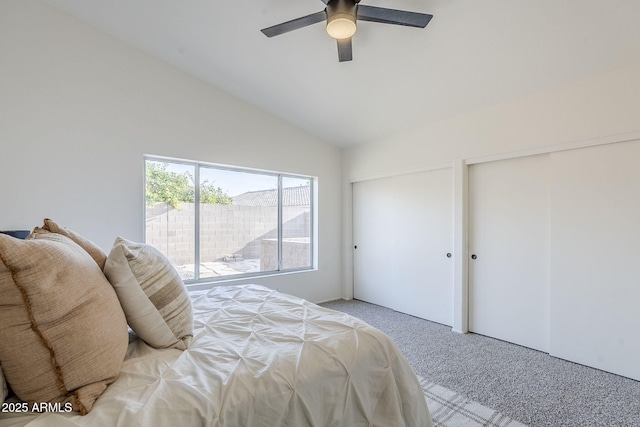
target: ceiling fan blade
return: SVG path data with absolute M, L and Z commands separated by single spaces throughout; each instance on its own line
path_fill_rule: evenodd
M 378 7 L 362 5 L 358 5 L 357 12 L 357 19 L 365 21 L 399 25 L 421 28 L 425 28 L 433 16 L 433 15 Z
M 292 20 L 273 26 L 260 30 L 268 37 L 272 37 L 288 32 L 295 30 L 320 22 L 326 20 L 326 13 L 324 10 L 319 12 Z
M 339 62 L 352 61 L 352 42 L 350 37 L 346 39 L 338 39 L 337 42 Z

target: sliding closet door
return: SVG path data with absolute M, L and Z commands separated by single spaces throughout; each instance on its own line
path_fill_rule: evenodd
M 471 258 L 469 262 L 469 327 L 470 331 L 504 340 L 543 351 L 548 351 L 549 345 L 549 155 L 540 155 L 472 165 L 469 169 L 469 246 Z
M 399 311 L 451 326 L 453 319 L 453 264 L 451 255 L 453 240 L 453 174 L 450 168 L 357 183 L 353 185 L 353 205 L 354 255 L 354 294 L 355 298 L 389 307 Z
M 394 306 L 395 289 L 392 285 L 393 281 L 392 255 L 393 235 L 392 229 L 393 223 L 393 213 L 394 193 L 391 179 L 379 179 L 354 183 L 352 189 L 353 211 L 354 273 L 354 298 L 383 306 Z
M 635 141 L 561 152 L 552 154 L 553 187 L 552 192 L 553 211 L 551 229 L 553 237 L 551 267 L 551 354 L 563 358 L 640 380 L 640 342 L 638 335 L 640 328 L 640 277 L 638 249 L 640 245 L 640 141 Z
M 395 310 L 451 326 L 453 322 L 453 260 L 446 255 L 451 254 L 453 241 L 453 176 L 451 168 L 426 172 L 394 177 L 395 196 L 394 211 L 394 243 L 395 263 L 394 286 L 396 290 Z

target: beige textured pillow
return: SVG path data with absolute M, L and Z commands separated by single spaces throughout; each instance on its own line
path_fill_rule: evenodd
M 32 235 L 25 241 L 0 234 L 0 359 L 5 378 L 18 398 L 27 402 L 71 403 L 74 409 L 84 414 L 90 411 L 96 399 L 119 374 L 128 344 L 128 332 L 125 317 L 114 291 L 92 258 L 79 246 L 70 239 L 60 234 L 41 232 Z
M 0 366 L 0 404 L 2 404 L 8 395 L 8 387 L 4 378 L 1 365 Z
M 193 315 L 190 297 L 180 276 L 163 254 L 150 245 L 131 242 L 118 236 L 106 261 L 104 272 L 116 291 L 129 325 L 140 338 L 153 347 L 158 348 L 167 348 L 172 347 L 183 350 L 189 346 L 193 333 Z
M 59 225 L 52 220 L 45 217 L 43 227 L 41 228 L 36 227 L 33 233 L 37 233 L 42 230 L 63 235 L 69 238 L 85 250 L 95 261 L 99 266 L 101 270 L 104 269 L 104 265 L 106 261 L 107 255 L 100 247 L 91 241 L 81 236 L 73 231 Z

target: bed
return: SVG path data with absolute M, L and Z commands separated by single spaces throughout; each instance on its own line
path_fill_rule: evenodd
M 0 426 L 70 426 L 265 426 L 334 426 L 427 427 L 433 425 L 418 379 L 391 339 L 359 319 L 259 285 L 218 286 L 210 290 L 189 293 L 193 311 L 193 334 L 187 349 L 170 348 L 156 349 L 132 335 L 118 376 L 100 395 L 86 415 L 73 412 L 24 413 L 4 411 L 0 413 Z M 20 401 L 11 397 L 2 406 L 8 410 L 8 403 Z

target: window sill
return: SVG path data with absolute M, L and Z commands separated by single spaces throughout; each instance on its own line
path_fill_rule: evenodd
M 260 280 L 297 274 L 304 273 L 312 273 L 317 271 L 317 268 L 306 268 L 302 269 L 298 269 L 275 272 L 268 272 L 243 275 L 236 275 L 227 277 L 211 278 L 203 279 L 199 281 L 185 281 L 185 285 L 189 291 L 195 291 L 211 289 L 217 286 L 252 283 L 255 280 Z

